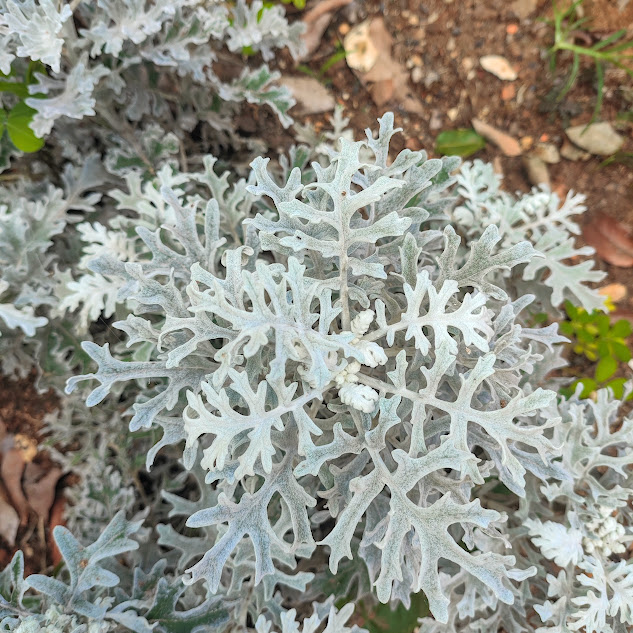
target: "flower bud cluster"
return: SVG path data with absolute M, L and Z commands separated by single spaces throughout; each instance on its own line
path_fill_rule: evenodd
M 586 553 L 591 555 L 598 553 L 606 557 L 616 554 L 621 554 L 625 552 L 626 548 L 623 542 L 623 538 L 625 535 L 625 528 L 612 515 L 613 509 L 604 506 L 599 509 L 600 516 L 586 524 L 587 530 L 591 532 L 592 536 L 583 538 L 583 547 Z
M 354 360 L 335 376 L 335 381 L 339 389 L 339 395 L 343 403 L 365 413 L 370 413 L 374 410 L 380 395 L 373 389 L 366 385 L 358 384 L 358 374 L 362 366 L 360 362 Z M 362 337 L 368 330 L 375 317 L 374 310 L 363 310 L 351 321 L 351 330 L 356 336 L 350 343 L 361 350 L 364 356 L 364 365 L 373 368 L 386 363 L 387 357 L 383 349 L 376 343 L 362 340 Z

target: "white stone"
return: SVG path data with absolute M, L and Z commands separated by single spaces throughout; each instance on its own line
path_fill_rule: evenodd
M 487 71 L 501 79 L 507 81 L 512 81 L 516 80 L 518 75 L 512 67 L 507 59 L 498 55 L 487 55 L 480 58 L 480 65 Z

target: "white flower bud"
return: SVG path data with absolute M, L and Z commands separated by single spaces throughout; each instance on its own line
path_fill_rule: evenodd
M 339 394 L 342 402 L 352 407 L 365 413 L 372 413 L 379 399 L 378 393 L 368 386 L 364 385 L 346 383 L 339 389 Z
M 361 363 L 355 360 L 349 363 L 346 368 L 346 372 L 349 374 L 355 374 L 359 372 L 361 368 Z
M 583 541 L 583 547 L 587 553 L 593 554 L 597 551 L 603 556 L 608 557 L 614 554 L 621 554 L 627 549 L 621 541 L 622 537 L 625 536 L 625 528 L 618 522 L 616 517 L 612 516 L 613 509 L 603 506 L 598 509 L 599 517 L 587 523 L 586 528 L 588 532 L 593 533 L 594 537 L 586 537 Z
M 351 322 L 351 330 L 355 335 L 360 336 L 364 335 L 368 330 L 375 317 L 375 314 L 373 310 L 364 310 L 357 315 Z
M 382 347 L 375 342 L 363 341 L 362 340 L 355 346 L 365 355 L 365 365 L 373 368 L 379 365 L 384 365 L 387 361 L 387 357 Z

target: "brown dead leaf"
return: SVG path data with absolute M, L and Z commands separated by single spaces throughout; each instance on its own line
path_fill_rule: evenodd
M 406 111 L 419 114 L 423 112 L 422 106 L 418 99 L 413 96 L 409 89 L 409 73 L 406 68 L 392 57 L 392 50 L 393 40 L 386 28 L 382 18 L 376 18 L 358 25 L 347 34 L 345 41 L 345 47 L 347 54 L 346 60 L 361 82 L 366 85 L 373 101 L 380 107 L 392 102 L 398 102 Z
M 279 83 L 287 87 L 297 102 L 295 107 L 303 114 L 312 114 L 332 111 L 336 105 L 336 101 L 328 89 L 316 79 L 312 77 L 305 77 L 283 76 Z
M 5 496 L 1 488 L 0 489 L 0 536 L 12 547 L 15 543 L 17 533 L 20 523 L 20 519 L 16 511 Z
M 473 119 L 472 124 L 476 132 L 497 146 L 507 156 L 514 157 L 522 154 L 521 146 L 515 138 L 488 124 L 477 119 Z
M 21 483 L 22 477 L 25 467 L 25 463 L 21 451 L 14 447 L 6 451 L 2 457 L 2 462 L 0 466 L 0 474 L 9 495 L 11 501 L 18 513 L 20 520 L 20 525 L 26 525 L 28 521 L 29 509 L 29 505 L 23 493 Z
M 321 0 L 316 6 L 305 14 L 302 21 L 307 24 L 313 23 L 323 15 L 330 12 L 334 12 L 344 6 L 351 4 L 352 0 Z
M 30 506 L 45 523 L 48 519 L 50 510 L 55 498 L 56 486 L 62 474 L 62 470 L 57 467 L 50 467 L 47 472 L 37 464 L 31 463 L 26 466 L 23 486 L 26 497 Z
M 589 245 L 595 248 L 597 254 L 605 261 L 615 266 L 627 268 L 633 266 L 633 237 L 622 223 L 605 214 L 599 214 L 583 227 L 583 236 Z
M 309 59 L 313 53 L 317 50 L 321 43 L 323 35 L 329 26 L 336 11 L 342 7 L 350 4 L 353 0 L 323 0 L 317 4 L 314 8 L 306 13 L 302 20 L 306 28 L 304 32 L 301 36 L 305 47 L 305 53 L 298 59 L 303 60 Z
M 321 15 L 308 25 L 305 19 L 303 20 L 306 25 L 306 29 L 301 37 L 304 45 L 304 53 L 298 59 L 302 61 L 310 58 L 319 47 L 322 41 L 323 35 L 327 29 L 333 17 L 333 13 L 326 13 Z
M 54 528 L 59 525 L 65 525 L 63 518 L 65 508 L 66 500 L 64 496 L 60 494 L 55 500 L 50 511 L 49 524 L 49 550 L 51 554 L 52 565 L 57 565 L 62 559 L 61 553 L 52 536 Z
M 607 297 L 611 302 L 616 303 L 622 300 L 626 297 L 627 293 L 626 286 L 620 283 L 610 283 L 598 289 L 599 294 Z

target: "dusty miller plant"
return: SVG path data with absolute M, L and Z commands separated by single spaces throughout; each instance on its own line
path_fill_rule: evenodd
M 458 168 L 457 159 L 429 160 L 424 152 L 389 153 L 394 117 L 382 117 L 378 134 L 354 143 L 337 114 L 334 134 L 316 135 L 306 127 L 297 130 L 298 145 L 276 166 L 258 157 L 244 179 L 222 172 L 209 151 L 240 144 L 230 124 L 231 103 L 269 104 L 286 126 L 291 99 L 265 64 L 221 80 L 213 64 L 228 54 L 260 53 L 266 63 L 280 46 L 298 52 L 300 28 L 285 21 L 281 6 L 252 2 L 50 2 L 0 0 L 0 69 L 14 89 L 2 93 L 2 106 L 13 107 L 21 90 L 16 79 L 41 62 L 25 97 L 35 134 L 47 137 L 48 156 L 0 192 L 0 348 L 4 372 L 26 371 L 34 362 L 48 386 L 73 373 L 60 411 L 47 422 L 55 458 L 82 478 L 71 495 L 68 527 L 53 531 L 65 563 L 56 575 L 25 575 L 20 552 L 0 575 L 0 631 L 59 633 L 221 631 L 358 633 L 350 619 L 355 598 L 410 605 L 411 593 L 424 591 L 432 614 L 421 631 L 621 633 L 633 624 L 633 571 L 626 554 L 631 538 L 631 424 L 602 391 L 595 402 L 559 401 L 543 380 L 563 363 L 557 326 L 531 328 L 531 312 L 545 312 L 555 319 L 565 298 L 591 311 L 602 303 L 588 284 L 600 280 L 585 249 L 573 244 L 584 199 L 571 193 L 564 202 L 544 188 L 519 197 L 505 193 L 491 167 L 477 161 Z M 0 146 L 0 170 L 17 158 L 5 135 Z M 137 475 L 142 460 L 149 471 L 142 482 Z
M 144 555 L 127 563 L 141 576 L 159 568 L 174 588 L 165 611 L 219 614 L 199 630 L 295 632 L 303 619 L 303 631 L 345 631 L 351 607 L 332 611 L 331 600 L 363 598 L 408 605 L 413 592 L 424 591 L 433 619 L 422 623 L 422 631 L 620 631 L 632 623 L 631 567 L 624 555 L 630 532 L 630 421 L 615 427 L 616 408 L 601 391 L 597 402 L 562 402 L 540 384 L 551 369 L 561 366 L 558 326 L 529 327 L 531 306 L 555 315 L 565 297 L 596 306 L 599 297 L 586 284 L 597 279 L 589 264 L 568 265 L 577 226 L 569 217 L 584 210 L 578 197 L 570 196 L 561 206 L 554 194 L 538 190 L 517 200 L 501 192 L 492 173 L 481 163 L 458 168 L 457 159 L 430 159 L 422 152 L 404 151 L 390 161 L 393 116 L 384 115 L 377 137 L 369 132 L 364 143 L 343 139 L 327 160 L 307 165 L 308 152 L 296 147 L 277 169 L 258 157 L 248 179 L 229 184 L 229 174 L 217 175 L 210 157 L 201 172 L 178 175 L 167 168 L 144 185 L 130 174 L 126 191 L 109 191 L 122 214 L 105 224 L 83 225 L 85 256 L 62 309 L 79 312 L 86 324 L 100 312 L 120 318 L 112 325 L 125 336 L 102 345 L 86 341 L 83 349 L 99 366 L 95 372 L 70 378 L 67 392 L 95 379 L 86 405 L 106 407 L 109 398 L 127 404 L 131 431 L 155 438 L 146 465 L 158 471 L 168 512 L 155 504 L 137 541 Z M 151 602 L 162 596 L 157 585 L 144 597 L 125 599 L 135 589 L 107 590 L 116 580 L 106 575 L 110 585 L 88 585 L 85 610 L 69 605 L 62 587 L 36 576 L 25 583 L 48 597 L 31 617 L 39 624 L 58 617 L 77 618 L 77 626 L 114 622 L 133 631 L 174 630 L 157 618 Z M 184 443 L 183 472 L 167 476 L 165 468 Z M 59 533 L 69 544 L 70 591 L 75 593 L 71 558 L 80 545 L 64 532 Z M 340 576 L 339 595 L 327 596 L 328 574 Z M 136 531 L 116 513 L 107 529 Z M 166 549 L 163 557 L 150 545 L 156 541 Z

